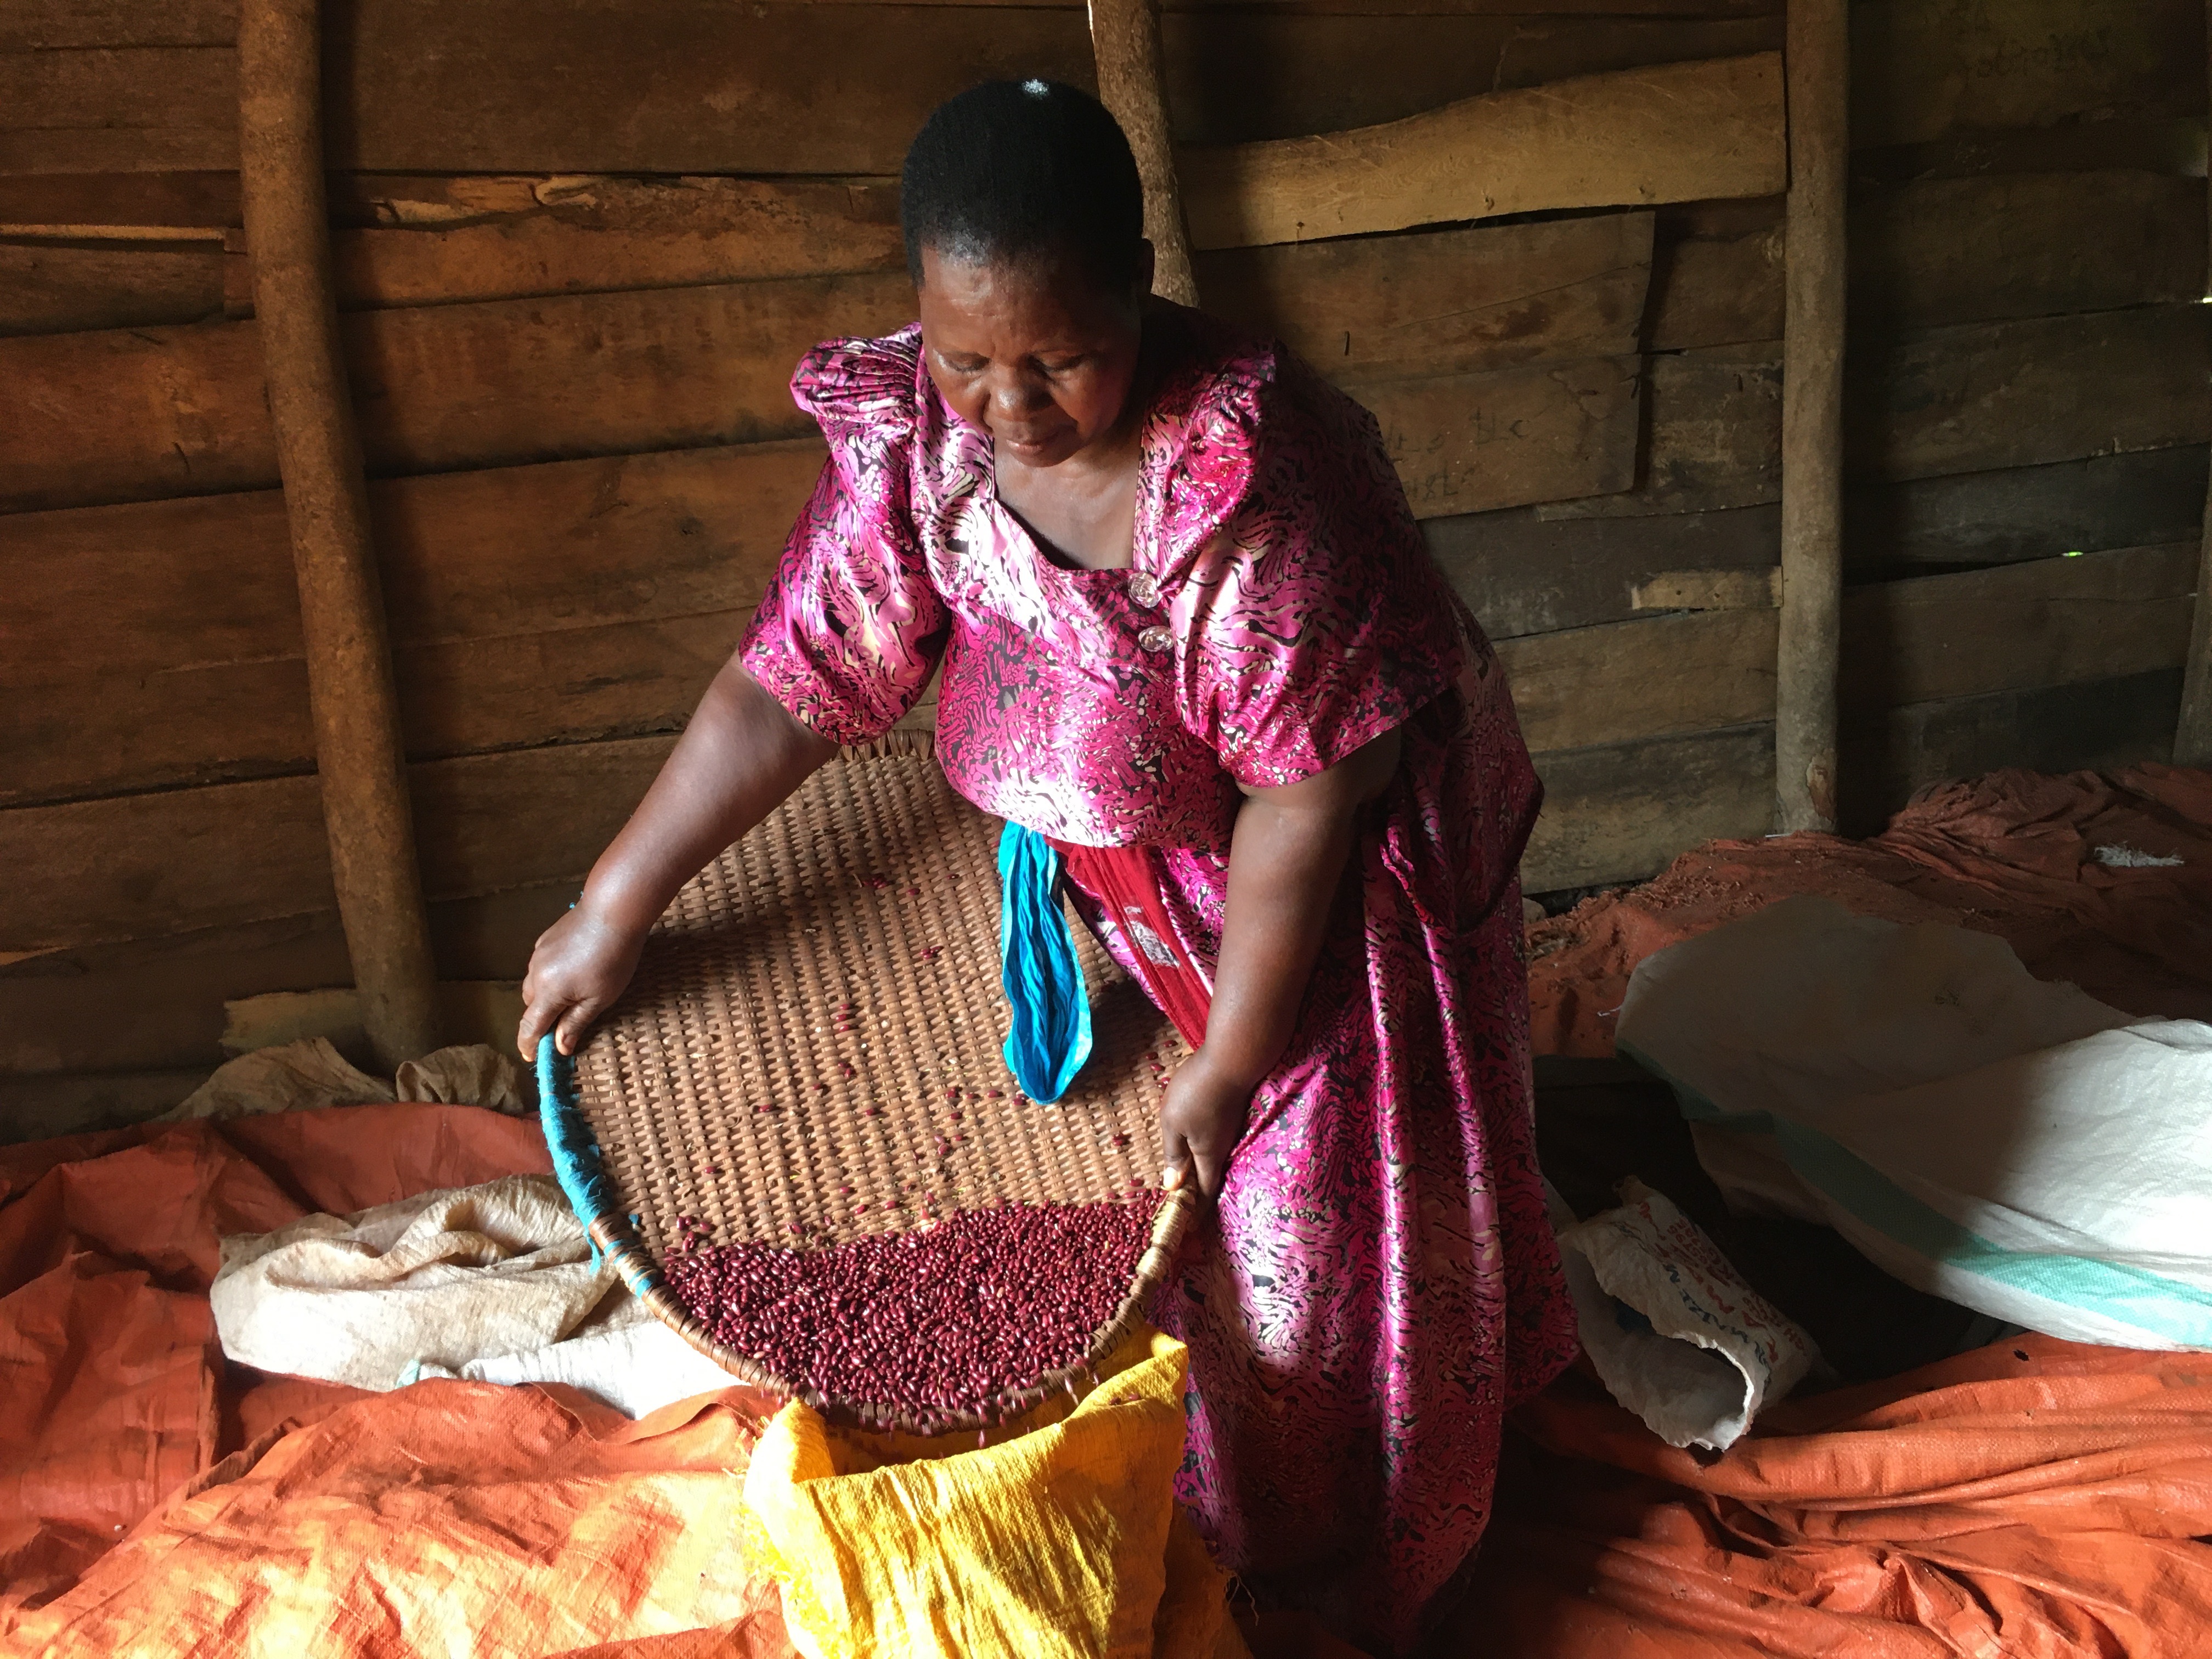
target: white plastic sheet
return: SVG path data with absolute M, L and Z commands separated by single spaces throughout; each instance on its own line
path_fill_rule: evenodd
M 1904 1282 L 2002 1320 L 2068 1340 L 2150 1348 L 2212 1348 L 2212 1027 L 2189 1020 L 2134 1020 L 2069 985 L 2036 981 L 2001 939 L 1952 927 L 1900 925 L 1853 916 L 1825 899 L 1797 896 L 1649 957 L 1635 970 L 1619 1025 L 1620 1050 L 1668 1079 L 1693 1126 L 1701 1159 L 1736 1208 L 1825 1220 Z

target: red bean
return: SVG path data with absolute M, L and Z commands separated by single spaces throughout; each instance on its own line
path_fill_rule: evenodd
M 1092 1337 L 1116 1311 L 1148 1241 L 1158 1199 L 1139 1192 L 1128 1202 L 1044 1206 L 1010 1205 L 959 1212 L 917 1231 L 806 1250 L 747 1244 L 702 1247 L 665 1263 L 677 1297 L 726 1346 L 832 1399 L 882 1403 L 922 1413 L 986 1411 L 995 1397 L 1081 1361 Z M 915 1201 L 925 1209 L 939 1200 L 925 1192 Z

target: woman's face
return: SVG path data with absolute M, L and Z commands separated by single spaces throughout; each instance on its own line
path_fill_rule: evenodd
M 919 301 L 925 362 L 940 396 L 962 419 L 991 434 L 996 453 L 1030 467 L 1052 467 L 1115 433 L 1140 359 L 1142 296 L 1150 286 L 1149 246 L 1139 280 L 1127 294 L 1103 293 L 1072 255 L 1049 254 L 1012 261 L 969 261 L 924 247 Z

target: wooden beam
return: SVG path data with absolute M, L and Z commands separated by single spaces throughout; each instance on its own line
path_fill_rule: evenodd
M 1652 264 L 1652 215 L 1625 212 L 1506 227 L 1488 227 L 1206 252 L 1195 260 L 1211 312 L 1286 343 L 1334 380 L 1347 382 L 1499 368 L 1545 360 L 1622 356 L 1638 350 Z
M 379 474 L 416 472 L 812 435 L 815 425 L 790 402 L 787 380 L 800 354 L 826 337 L 889 332 L 912 319 L 914 294 L 903 271 L 606 295 L 584 295 L 356 313 L 341 323 L 368 464 Z M 0 403 L 0 509 L 22 510 L 267 487 L 275 482 L 275 457 L 260 382 L 257 321 L 0 341 L 0 377 L 15 393 Z
M 605 295 L 583 295 L 357 313 L 342 320 L 369 465 L 376 473 L 408 473 L 802 437 L 814 429 L 788 398 L 788 375 L 800 354 L 824 337 L 889 332 L 911 318 L 913 290 L 902 271 Z M 259 382 L 255 322 L 0 340 L 0 379 L 14 395 L 0 401 L 0 509 L 27 510 L 266 487 L 275 481 L 275 457 Z M 1459 511 L 1617 488 L 1613 424 L 1634 386 L 1616 376 L 1578 413 L 1565 381 L 1518 368 L 1448 388 L 1402 380 L 1374 393 L 1377 409 L 1407 410 L 1404 453 L 1457 455 L 1424 511 Z M 1482 422 L 1503 420 L 1516 441 L 1540 424 L 1552 445 L 1568 418 L 1585 430 L 1571 444 L 1594 470 L 1578 481 L 1553 467 L 1523 488 L 1474 450 Z M 1473 472 L 1486 481 L 1470 490 L 1450 480 Z M 1561 369 L 1578 385 L 1595 370 Z
M 1898 479 L 2033 465 L 2094 455 L 2202 443 L 2212 436 L 2212 403 L 2203 390 L 2212 374 L 2212 308 L 2192 303 L 2004 322 L 1942 331 L 1892 345 L 1870 343 L 1855 355 L 1845 408 L 1849 449 L 1853 472 Z
M 2212 766 L 2212 489 L 2208 490 L 2197 576 L 2194 611 L 2173 747 L 2173 762 L 2183 766 Z M 2208 27 L 2206 62 L 2209 85 L 2212 85 L 2212 27 Z M 2208 3 L 2204 15 L 2212 22 L 2212 3 Z M 2212 282 L 2207 282 L 2206 295 L 2212 295 Z M 2212 224 L 2212 213 L 2208 213 L 2208 224 Z
M 2172 543 L 2200 534 L 2208 480 L 2207 448 L 2194 445 L 1891 483 L 1861 479 L 1849 491 L 1846 514 L 1847 564 L 1900 576 L 1917 565 L 1955 567 L 2058 557 L 2067 553 Z
M 1779 606 L 1782 588 L 1779 564 L 1764 568 L 1698 568 L 1662 571 L 1632 586 L 1630 605 L 1636 611 L 1723 611 L 1776 609 Z
M 1500 54 L 1495 85 L 1500 90 L 1545 84 L 1576 76 L 1666 64 L 1733 57 L 1779 50 L 1783 45 L 1780 12 L 1770 4 L 1766 15 L 1637 19 L 1620 15 L 1595 28 L 1587 20 L 1559 15 L 1534 16 L 1519 21 Z M 1556 14 L 1562 9 L 1547 5 L 1543 10 Z
M 242 0 L 240 29 L 241 179 L 247 228 L 261 255 L 255 284 L 270 412 L 292 538 L 328 862 L 371 1048 L 386 1068 L 439 1047 L 433 963 L 402 750 L 398 708 L 368 522 L 366 483 L 338 336 L 326 222 L 321 132 L 321 35 L 318 0 Z
M 1132 147 L 1143 190 L 1145 234 L 1152 245 L 1155 263 L 1152 291 L 1176 303 L 1194 307 L 1199 301 L 1173 150 L 1161 40 L 1160 17 L 1156 0 L 1089 0 L 1088 12 L 1100 100 L 1117 120 Z
M 1851 131 L 1862 147 L 1924 143 L 1950 133 L 2043 126 L 2102 112 L 2203 116 L 2205 11 L 2197 0 L 2143 0 L 1989 4 L 1984 0 L 1862 0 L 1850 7 L 1850 58 L 1859 67 L 1851 88 Z
M 1431 520 L 1422 526 L 1430 551 L 1493 641 L 1632 619 L 1635 586 L 1656 568 L 1723 568 L 1764 582 L 1776 568 L 1778 557 L 1778 510 L 1771 505 L 1740 509 L 1620 519 L 1558 519 L 1540 507 Z
M 740 619 L 707 614 L 416 649 L 408 690 L 414 715 L 500 749 L 413 764 L 427 889 L 436 900 L 580 876 L 653 775 L 665 736 L 515 748 L 597 708 L 679 721 Z M 0 862 L 38 863 L 42 880 L 15 895 L 0 929 L 0 954 L 219 927 L 329 908 L 331 902 L 311 776 L 299 775 L 0 811 Z M 2122 550 L 1854 589 L 1844 604 L 1850 708 L 1862 721 L 1885 702 L 2032 693 L 2145 673 L 2168 675 L 2176 690 L 2186 626 L 2191 548 Z M 1751 609 L 1666 616 L 1504 641 L 1499 647 L 1531 743 L 1544 756 L 1597 754 L 1771 721 L 1776 612 Z M 125 713 L 148 708 L 151 695 L 108 682 L 58 686 L 0 703 L 10 711 L 33 700 L 79 711 L 84 726 L 48 738 L 64 756 L 100 725 L 103 691 Z M 173 673 L 163 712 L 190 726 L 197 684 L 265 688 L 271 665 L 251 661 L 185 669 Z M 1762 732 L 1755 802 L 1762 826 L 1771 805 L 1771 735 Z M 1613 815 L 1595 761 L 1578 799 Z M 1640 785 L 1620 794 L 1619 813 L 1632 814 Z M 304 732 L 295 733 L 293 765 L 305 764 Z M 1674 833 L 1664 818 L 1638 834 Z
M 1535 89 L 1486 94 L 1391 123 L 1360 130 L 1188 152 L 1181 165 L 1194 244 L 1208 248 L 1305 240 L 1534 210 L 1773 194 L 1784 184 L 1780 58 L 1765 54 L 1586 76 Z
M 220 313 L 222 307 L 222 246 L 219 239 L 198 241 L 94 240 L 64 235 L 0 236 L 0 336 L 186 323 Z
M 332 238 L 341 309 L 387 308 L 557 295 L 709 285 L 737 282 L 903 270 L 895 181 L 695 178 L 673 179 L 505 180 L 522 200 L 492 215 L 472 215 L 473 203 L 438 204 L 387 198 L 386 210 L 422 214 L 422 222 L 338 230 Z M 233 317 L 251 313 L 250 251 L 240 238 L 228 261 L 224 284 Z
M 1533 752 L 1565 750 L 1771 720 L 1775 707 L 1775 623 L 1771 611 L 1670 616 L 1500 641 L 1496 647 L 1509 679 L 1523 735 Z
M 1869 585 L 1849 590 L 1844 601 L 1844 694 L 1847 706 L 1859 710 L 2076 684 L 2175 668 L 2185 662 L 2196 543 L 2107 551 Z
M 1766 342 L 1656 355 L 1648 359 L 1649 427 L 1642 482 L 1633 489 L 1607 496 L 1555 503 L 1542 509 L 1544 516 L 1564 518 L 1623 517 L 1711 511 L 1775 502 L 1779 499 L 1782 376 L 1780 342 Z
M 2182 671 L 2169 667 L 2085 683 L 1984 693 L 1920 703 L 1860 715 L 1845 736 L 1849 766 L 1844 812 L 1851 834 L 1870 833 L 1922 787 L 2008 767 L 2059 774 L 2082 769 L 2108 770 L 2168 757 Z
M 1545 785 L 1545 803 L 1522 863 L 1524 890 L 1539 892 L 1644 879 L 1657 872 L 1684 850 L 1705 840 L 1754 837 L 1770 829 L 1772 805 L 1772 728 L 1765 725 L 1537 755 L 1533 758 Z
M 1843 379 L 1845 320 L 1849 51 L 1845 0 L 1787 0 L 1790 178 L 1788 194 L 1781 471 L 1783 592 L 1778 644 L 1776 741 L 1776 823 L 1782 832 L 1835 830 L 1837 821 L 1838 680 L 1840 646 L 1844 455 Z
M 2155 304 L 2195 303 L 2204 293 L 2207 254 L 2205 190 L 2197 180 L 2136 171 L 2100 170 L 1926 179 L 1868 190 L 1851 209 L 1850 306 L 1855 327 L 1888 332 Z
M 73 947 L 301 915 L 335 907 L 330 862 L 315 779 L 298 776 L 0 811 L 0 857 L 42 870 L 42 879 L 0 919 L 0 952 Z M 419 763 L 410 769 L 410 784 L 422 827 L 423 889 L 433 902 L 579 878 L 628 817 L 674 744 L 672 737 L 550 747 Z
M 2027 319 L 1938 331 L 1895 344 L 1856 347 L 1845 391 L 1846 456 L 1860 481 L 1934 479 L 1954 473 L 1984 475 L 1992 523 L 2011 513 L 2002 499 L 2004 473 L 2059 463 L 2203 445 L 2212 434 L 2212 409 L 2202 390 L 2212 369 L 2212 316 L 2195 304 Z M 1708 511 L 1778 501 L 1781 454 L 1782 355 L 1778 343 L 1705 349 L 1657 356 L 1650 362 L 1650 426 L 1644 482 L 1632 491 L 1545 507 L 1547 516 L 1591 517 Z
M 458 644 L 750 607 L 758 601 L 826 453 L 819 440 L 600 459 L 375 482 L 369 486 L 370 513 L 391 633 L 397 645 Z M 17 690 L 80 674 L 155 676 L 208 665 L 297 656 L 302 647 L 282 501 L 273 491 L 20 515 L 8 520 L 10 569 L 21 577 L 22 600 L 0 615 L 0 688 Z
M 1417 518 L 1626 490 L 1634 481 L 1635 449 L 1640 412 L 1640 362 L 1632 356 L 1352 386 L 1347 389 L 1375 415 Z
M 2205 288 L 2205 192 L 2192 180 L 2130 169 L 1925 179 L 1862 190 L 1850 213 L 1848 308 L 1860 337 L 1893 340 L 1903 331 L 2195 301 Z M 1747 214 L 1762 203 L 1662 210 L 1654 273 L 1650 349 L 1664 351 L 1774 339 L 1783 332 L 1783 228 L 1778 214 L 1765 223 Z

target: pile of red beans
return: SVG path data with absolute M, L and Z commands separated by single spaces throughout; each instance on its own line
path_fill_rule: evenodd
M 1134 1202 L 1006 1206 L 962 1212 L 920 1230 L 800 1251 L 751 1243 L 704 1247 L 673 1253 L 665 1265 L 671 1289 L 720 1342 L 831 1400 L 891 1407 L 923 1418 L 957 1412 L 984 1412 L 1007 1390 L 1034 1387 L 1049 1372 L 1077 1364 L 1127 1293 L 1157 1212 L 1158 1194 L 1143 1194 Z

